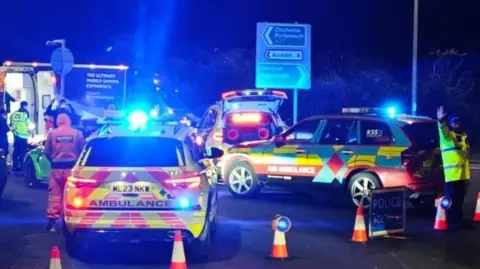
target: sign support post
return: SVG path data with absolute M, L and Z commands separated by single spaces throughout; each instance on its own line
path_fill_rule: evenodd
M 61 77 L 61 82 L 60 80 L 61 85 L 60 94 L 62 96 L 64 96 L 65 88 L 65 80 L 66 76 L 65 72 L 62 72 Z M 62 42 L 61 45 L 62 58 L 62 62 L 63 64 L 65 60 L 64 60 L 66 44 L 65 43 L 67 42 Z
M 298 119 L 298 89 L 293 89 L 293 124 L 296 124 Z
M 298 119 L 298 90 L 309 90 L 311 87 L 311 25 L 307 24 L 289 23 L 267 23 L 257 23 L 256 64 L 256 71 L 255 80 L 256 88 L 287 89 L 293 90 L 293 122 L 296 123 Z
M 65 83 L 66 75 L 70 73 L 73 68 L 74 64 L 74 58 L 72 53 L 66 46 L 66 39 L 60 39 L 58 40 L 48 41 L 46 46 L 56 46 L 60 45 L 60 48 L 55 49 L 52 53 L 50 62 L 52 67 L 56 74 L 59 74 L 61 79 L 60 84 L 60 96 L 64 96 L 65 90 Z

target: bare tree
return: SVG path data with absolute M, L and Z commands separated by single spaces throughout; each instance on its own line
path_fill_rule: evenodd
M 448 49 L 446 50 L 438 50 L 429 54 L 435 58 L 425 67 L 430 71 L 425 72 L 424 78 L 420 80 L 420 107 L 428 108 L 431 110 L 433 106 L 440 104 L 447 104 L 451 109 L 460 110 L 468 110 L 471 105 L 468 97 L 472 94 L 476 84 L 475 73 L 467 68 L 465 64 L 467 59 L 467 53 L 461 53 L 455 49 Z
M 388 101 L 402 102 L 405 96 L 406 87 L 400 85 L 392 75 L 387 71 L 386 65 L 379 61 L 368 57 L 360 57 L 332 51 L 317 56 L 314 62 L 314 66 L 318 71 L 313 75 L 312 87 L 311 91 L 300 94 L 302 104 L 307 104 L 308 111 L 303 111 L 303 114 L 313 114 L 327 112 L 339 112 L 342 107 L 353 106 L 364 106 L 377 107 Z

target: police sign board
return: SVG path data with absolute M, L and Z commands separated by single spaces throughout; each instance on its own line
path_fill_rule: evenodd
M 257 30 L 256 59 L 256 88 L 263 88 L 292 89 L 301 89 L 308 90 L 311 86 L 311 26 L 307 24 L 264 23 L 257 23 Z
M 372 196 L 370 210 L 370 214 L 369 237 L 375 237 L 401 233 L 405 233 L 406 211 L 406 197 L 405 190 L 402 186 L 398 188 L 388 188 L 376 189 L 372 191 Z

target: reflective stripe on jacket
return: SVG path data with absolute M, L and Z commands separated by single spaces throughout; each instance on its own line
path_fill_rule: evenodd
M 28 139 L 29 135 L 28 125 L 29 121 L 29 118 L 27 113 L 26 112 L 16 111 L 17 112 L 13 112 L 10 116 L 10 124 L 12 127 L 12 132 L 17 136 L 21 138 Z
M 45 153 L 50 160 L 53 169 L 65 169 L 73 167 L 77 160 L 83 148 L 84 144 L 84 140 L 83 135 L 80 131 L 73 128 L 69 126 L 61 126 L 52 130 L 48 133 L 47 140 L 45 144 Z
M 445 180 L 445 182 L 452 182 L 460 180 L 470 180 L 469 146 L 466 133 L 457 133 L 451 130 L 443 120 L 438 123 L 440 142 L 440 146 L 442 157 Z

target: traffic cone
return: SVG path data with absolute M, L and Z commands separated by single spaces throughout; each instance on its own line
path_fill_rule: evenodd
M 51 257 L 50 262 L 49 269 L 61 269 L 60 252 L 58 247 L 57 246 L 53 246 L 51 252 Z
M 285 233 L 277 230 L 275 230 L 274 235 L 273 245 L 272 247 L 271 258 L 276 259 L 288 259 L 288 253 L 287 249 Z
M 187 267 L 184 249 L 182 237 L 180 230 L 176 230 L 175 233 L 174 243 L 171 261 L 171 264 L 170 269 L 187 269 Z
M 367 242 L 367 234 L 366 229 L 364 216 L 363 212 L 363 208 L 359 206 L 357 209 L 355 223 L 352 239 L 353 243 L 354 242 L 364 243 Z
M 477 196 L 476 210 L 475 211 L 473 220 L 475 221 L 473 222 L 480 222 L 480 191 Z
M 448 228 L 446 217 L 446 213 L 444 208 L 439 204 L 437 206 L 437 211 L 434 225 L 434 229 L 437 230 L 447 230 Z

